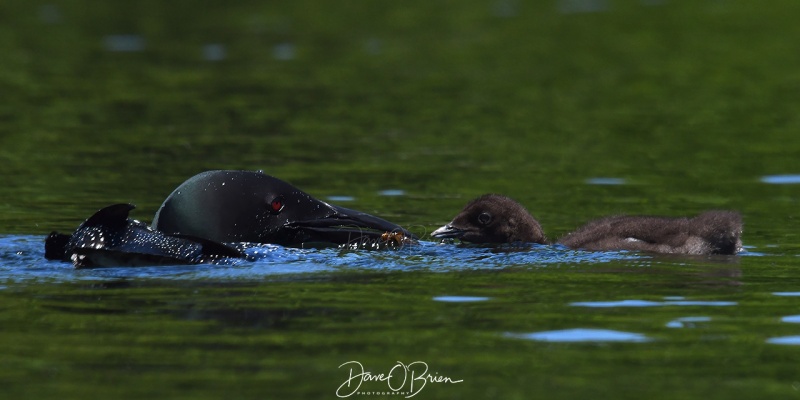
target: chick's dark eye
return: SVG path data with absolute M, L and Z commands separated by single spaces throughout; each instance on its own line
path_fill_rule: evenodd
M 285 205 L 283 196 L 278 196 L 271 201 L 269 208 L 271 213 L 274 214 L 279 214 L 283 209 Z
M 483 225 L 486 225 L 490 223 L 492 218 L 490 214 L 485 212 L 478 215 L 478 222 Z

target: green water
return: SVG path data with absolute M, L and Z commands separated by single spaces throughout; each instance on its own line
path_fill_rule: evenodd
M 259 169 L 290 182 L 317 197 L 352 196 L 344 205 L 384 217 L 424 235 L 447 221 L 471 198 L 490 191 L 509 195 L 526 205 L 554 239 L 592 218 L 619 213 L 685 215 L 716 207 L 742 211 L 749 254 L 732 260 L 657 258 L 541 263 L 484 264 L 480 255 L 438 270 L 440 258 L 402 253 L 414 270 L 385 270 L 379 257 L 373 265 L 348 268 L 340 259 L 332 271 L 267 275 L 256 278 L 97 279 L 76 273 L 74 280 L 33 275 L 56 268 L 42 260 L 20 262 L 14 245 L 1 250 L 5 281 L 0 283 L 0 391 L 4 398 L 333 398 L 348 374 L 338 366 L 355 359 L 377 374 L 418 359 L 459 384 L 430 383 L 413 398 L 783 398 L 800 395 L 800 347 L 767 343 L 768 338 L 800 335 L 800 326 L 780 320 L 800 313 L 800 297 L 773 294 L 798 291 L 798 236 L 795 228 L 800 185 L 762 183 L 763 176 L 800 173 L 800 113 L 799 3 L 789 0 L 762 3 L 741 1 L 498 1 L 311 2 L 99 2 L 74 1 L 7 1 L 0 4 L 0 235 L 43 235 L 54 229 L 69 231 L 98 208 L 117 202 L 135 202 L 134 217 L 149 221 L 161 201 L 184 179 L 206 169 Z M 508 336 L 573 328 L 604 329 L 642 334 L 651 340 L 640 343 L 553 343 Z M 662 302 L 652 307 L 580 307 L 572 303 L 627 300 Z M 481 296 L 487 301 L 447 302 L 434 300 L 439 296 Z M 569 4 L 607 4 L 596 12 L 570 11 Z M 729 302 L 728 306 L 670 304 L 677 297 L 688 301 Z M 622 178 L 622 185 L 587 184 L 587 178 Z M 708 317 L 678 329 L 666 325 L 685 317 Z M 380 190 L 403 190 L 403 196 L 381 196 Z M 369 390 L 386 390 L 384 382 L 369 382 Z M 134 51 L 118 51 L 121 42 Z

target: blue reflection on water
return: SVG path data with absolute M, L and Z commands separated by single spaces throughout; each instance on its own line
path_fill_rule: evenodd
M 693 306 L 733 306 L 738 304 L 737 302 L 729 301 L 694 301 L 687 300 L 683 301 L 668 301 L 664 302 L 664 305 Z
M 381 196 L 393 197 L 398 196 L 403 196 L 406 194 L 404 190 L 396 189 L 385 189 L 387 190 L 382 190 L 377 193 Z
M 611 307 L 646 307 L 669 306 L 730 306 L 737 305 L 737 302 L 727 301 L 702 301 L 680 300 L 654 301 L 638 300 L 621 300 L 617 301 L 602 301 L 574 302 L 569 304 L 573 306 L 584 307 L 606 308 Z
M 244 251 L 256 261 L 233 259 L 226 265 L 190 265 L 139 267 L 122 267 L 75 270 L 70 263 L 46 260 L 43 256 L 45 236 L 0 236 L 0 281 L 69 281 L 98 279 L 149 278 L 240 280 L 263 279 L 271 276 L 354 270 L 389 271 L 402 271 L 421 270 L 437 272 L 514 268 L 531 268 L 588 263 L 597 264 L 623 260 L 636 262 L 650 258 L 627 252 L 589 252 L 572 250 L 562 246 L 533 245 L 529 248 L 510 248 L 498 249 L 482 247 L 466 247 L 424 241 L 414 245 L 408 245 L 396 250 L 374 251 L 370 250 L 312 249 L 288 248 L 271 244 L 255 245 Z
M 627 182 L 622 178 L 600 177 L 593 177 L 595 178 L 590 178 L 586 180 L 586 184 L 601 185 L 623 185 Z
M 781 318 L 782 323 L 783 322 L 792 323 L 800 323 L 800 315 L 793 315 L 789 316 L 785 316 Z
M 433 298 L 434 301 L 447 302 L 475 302 L 488 301 L 491 297 L 469 296 L 438 296 Z
M 327 200 L 337 202 L 350 202 L 355 201 L 355 197 L 351 196 L 337 195 L 332 195 L 334 196 L 329 196 L 328 195 Z
M 784 175 L 770 175 L 761 177 L 761 182 L 771 184 L 800 184 L 800 174 L 786 174 Z
M 706 316 L 692 316 L 688 317 L 682 317 L 668 322 L 665 326 L 669 328 L 694 328 L 698 327 L 698 323 L 709 322 L 711 321 L 711 318 Z
M 573 306 L 584 307 L 596 307 L 600 308 L 607 307 L 647 307 L 660 306 L 664 304 L 660 302 L 641 300 L 621 300 L 619 301 L 608 301 L 586 302 L 574 302 L 569 304 Z
M 577 328 L 573 329 L 526 333 L 506 333 L 505 337 L 538 341 L 553 342 L 632 342 L 636 343 L 641 342 L 647 342 L 653 340 L 642 334 L 602 329 Z
M 782 337 L 768 338 L 765 343 L 775 344 L 790 345 L 800 345 L 800 336 L 786 336 Z

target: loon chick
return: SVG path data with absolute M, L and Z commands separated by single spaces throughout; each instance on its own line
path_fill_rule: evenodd
M 546 244 L 547 240 L 539 223 L 521 204 L 507 197 L 494 194 L 486 194 L 468 203 L 452 221 L 430 233 L 433 238 L 457 238 L 463 241 L 474 243 L 506 243 L 521 242 Z
M 592 221 L 559 239 L 557 243 L 571 248 L 598 251 L 628 250 L 680 254 L 735 254 L 742 250 L 742 223 L 740 214 L 733 211 L 711 210 L 693 217 L 681 217 L 675 218 L 651 216 L 630 216 L 624 215 L 607 217 Z M 431 236 L 435 238 L 456 238 L 473 243 L 510 243 L 515 242 L 548 243 L 540 225 L 522 205 L 507 197 L 488 193 L 472 201 L 448 224 L 432 232 Z

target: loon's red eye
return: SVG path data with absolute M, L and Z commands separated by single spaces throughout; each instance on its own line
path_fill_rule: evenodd
M 279 196 L 277 197 L 271 201 L 270 207 L 271 213 L 276 214 L 280 213 L 283 210 L 284 206 L 284 200 L 283 196 Z

